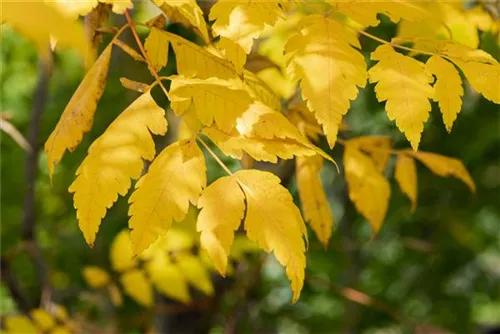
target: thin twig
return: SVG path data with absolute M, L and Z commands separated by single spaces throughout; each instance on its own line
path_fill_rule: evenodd
M 135 29 L 135 25 L 138 24 L 132 20 L 128 10 L 125 13 L 126 18 L 129 25 L 133 34 L 137 44 L 145 60 L 148 65 L 149 70 L 155 79 L 157 84 L 159 85 L 168 99 L 170 100 L 169 94 L 162 82 L 162 79 L 171 79 L 168 77 L 160 77 L 154 68 Z M 230 175 L 232 175 L 232 173 L 229 169 L 217 156 L 209 147 L 203 140 L 203 139 L 196 134 L 196 139 L 198 139 L 207 150 L 221 167 Z
M 167 90 L 161 81 L 161 80 L 158 74 L 155 70 L 149 58 L 139 37 L 135 29 L 135 27 L 136 23 L 132 20 L 128 10 L 126 10 L 125 13 L 126 18 L 131 31 L 142 54 L 148 65 L 149 70 L 150 72 L 153 76 L 158 84 L 161 88 L 168 99 L 170 100 L 168 91 Z
M 422 54 L 433 56 L 435 55 L 435 53 L 412 48 L 403 46 L 401 45 L 390 42 L 378 37 L 367 32 L 362 30 L 358 30 L 356 31 L 363 35 L 380 43 L 389 45 L 393 47 L 412 52 Z
M 196 138 L 205 148 L 212 156 L 221 167 L 225 170 L 228 175 L 233 175 L 233 174 L 229 169 L 218 157 L 203 140 L 198 134 L 196 134 Z

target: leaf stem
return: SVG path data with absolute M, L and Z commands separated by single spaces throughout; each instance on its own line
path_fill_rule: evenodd
M 431 52 L 430 52 L 407 47 L 387 41 L 374 35 L 362 30 L 357 30 L 357 32 L 380 43 L 389 45 L 393 47 L 408 51 L 432 56 L 436 54 Z
M 229 169 L 219 158 L 210 148 L 200 136 L 196 133 L 195 135 L 197 140 L 199 141 L 216 161 L 224 170 L 228 175 L 232 176 L 233 174 Z
M 130 26 L 129 23 L 124 24 L 121 28 L 117 30 L 117 31 L 113 37 L 110 43 L 114 43 L 118 38 L 124 30 Z
M 135 25 L 143 25 L 137 23 L 132 20 L 128 10 L 126 10 L 125 15 L 127 19 L 128 25 L 131 29 L 137 44 L 145 60 L 148 65 L 149 70 L 154 77 L 156 81 L 149 87 L 151 88 L 158 84 L 162 89 L 167 98 L 170 100 L 169 94 L 162 82 L 162 80 L 169 80 L 171 77 L 160 77 L 156 71 L 155 71 L 153 66 L 135 29 Z M 218 157 L 203 140 L 196 132 L 195 134 L 196 138 L 205 148 L 216 161 L 224 170 L 228 175 L 234 175 L 229 169 Z
M 154 69 L 150 60 L 138 35 L 135 29 L 136 24 L 132 19 L 130 15 L 128 10 L 126 10 L 125 13 L 126 18 L 131 31 L 142 54 L 148 65 L 148 68 L 150 72 L 153 76 L 158 84 L 161 88 L 168 99 L 170 100 L 169 94 L 167 90 L 161 81 L 161 80 L 158 74 Z

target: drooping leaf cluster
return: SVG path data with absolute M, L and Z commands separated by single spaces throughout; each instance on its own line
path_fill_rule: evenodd
M 498 30 L 498 23 L 490 20 L 480 6 L 467 10 L 452 2 L 372 1 L 326 1 L 319 6 L 302 1 L 218 1 L 211 7 L 207 22 L 195 0 L 152 1 L 163 13 L 144 24 L 151 30 L 143 44 L 126 9 L 132 6 L 132 2 L 95 0 L 63 8 L 56 4 L 37 3 L 33 6 L 11 3 L 4 7 L 4 19 L 42 48 L 52 36 L 60 46 L 76 47 L 88 61 L 95 50 L 73 17 L 112 9 L 116 13 L 125 13 L 128 20 L 92 65 L 68 104 L 45 146 L 51 177 L 66 151 L 73 151 L 91 128 L 97 105 L 104 91 L 112 48 L 116 46 L 147 66 L 156 81 L 145 84 L 122 78 L 123 87 L 141 92 L 140 96 L 113 121 L 102 135 L 94 141 L 76 173 L 76 179 L 70 187 L 80 227 L 87 242 L 93 246 L 102 218 L 119 197 L 130 193 L 129 222 L 132 255 L 146 256 L 171 228 L 172 224 L 184 220 L 191 204 L 201 209 L 197 223 L 201 244 L 220 273 L 224 275 L 235 232 L 242 226 L 248 238 L 267 252 L 272 252 L 285 268 L 297 301 L 302 288 L 306 263 L 306 221 L 326 246 L 335 223 L 319 177 L 325 161 L 334 159 L 316 145 L 324 135 L 331 150 L 338 143 L 344 146 L 343 166 L 350 200 L 371 225 L 374 234 L 381 228 L 388 206 L 390 189 L 386 171 L 391 154 L 397 156 L 395 178 L 415 209 L 417 201 L 416 159 L 438 176 L 455 176 L 475 191 L 474 183 L 460 160 L 417 150 L 433 101 L 437 102 L 446 129 L 450 131 L 462 107 L 463 85 L 461 73 L 474 90 L 492 102 L 500 103 L 500 64 L 486 52 L 476 49 L 478 42 L 469 34 L 455 34 L 450 26 L 459 30 L 466 17 L 476 18 L 474 30 Z M 339 139 L 343 118 L 360 91 L 372 82 L 378 101 L 384 102 L 387 115 L 410 142 L 412 149 L 394 150 L 388 137 L 379 136 Z M 303 217 L 278 177 L 269 172 L 251 169 L 232 172 L 220 164 L 229 174 L 207 185 L 204 149 L 220 161 L 206 143 L 207 138 L 228 157 L 276 163 L 280 159 L 296 159 L 296 173 Z M 187 128 L 186 135 L 157 153 L 153 135 L 165 136 L 168 127 L 164 109 L 153 100 L 150 90 L 159 85 L 169 100 L 172 111 Z M 134 266 L 118 269 L 125 292 L 143 304 L 151 303 L 151 285 Z M 380 13 L 399 25 L 398 36 L 390 42 L 364 31 L 380 24 Z M 204 44 L 199 45 L 164 30 L 165 18 L 192 29 Z M 19 18 L 20 13 L 44 12 L 54 17 L 54 24 L 34 34 L 36 23 Z M 90 284 L 99 287 L 111 284 L 107 274 L 87 267 Z M 368 57 L 374 62 L 370 69 L 360 43 L 361 36 L 381 43 Z M 169 50 L 175 53 L 177 74 L 162 77 L 157 73 L 167 65 Z M 167 258 L 154 259 L 149 275 L 152 281 L 168 267 Z M 125 29 L 133 30 L 141 54 L 118 38 Z M 250 57 L 254 48 L 272 64 L 255 66 Z M 97 22 L 93 36 L 105 22 Z M 145 171 L 144 160 L 152 162 Z M 158 289 L 168 295 L 165 288 L 157 285 Z M 169 91 L 163 84 L 170 80 Z M 119 238 L 129 238 L 125 232 Z

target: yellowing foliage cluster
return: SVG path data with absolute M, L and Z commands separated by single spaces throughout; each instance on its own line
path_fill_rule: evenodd
M 267 252 L 272 252 L 285 268 L 293 289 L 293 301 L 297 300 L 303 285 L 307 234 L 303 219 L 290 194 L 273 173 L 256 170 L 229 171 L 205 142 L 206 137 L 226 155 L 246 162 L 250 159 L 275 163 L 280 159 L 296 159 L 297 183 L 304 217 L 325 247 L 332 233 L 333 217 L 320 177 L 326 159 L 332 161 L 330 154 L 315 146 L 323 135 L 332 149 L 337 142 L 344 146 L 342 167 L 348 186 L 349 198 L 371 225 L 374 234 L 381 228 L 387 209 L 391 191 L 386 170 L 392 155 L 396 156 L 395 178 L 415 209 L 417 201 L 417 160 L 437 175 L 458 177 L 474 191 L 474 182 L 459 160 L 417 150 L 434 100 L 443 116 L 444 125 L 449 133 L 461 109 L 464 91 L 461 73 L 475 91 L 494 103 L 500 103 L 500 64 L 486 52 L 478 50 L 477 29 L 498 32 L 499 26 L 480 5 L 470 9 L 449 1 L 421 2 L 398 0 L 382 2 L 370 1 L 328 0 L 320 7 L 301 0 L 247 1 L 218 0 L 208 14 L 211 26 L 194 0 L 151 1 L 163 13 L 144 24 L 151 29 L 143 45 L 127 10 L 133 6 L 131 1 L 87 1 L 79 2 L 8 2 L 3 5 L 3 19 L 36 44 L 42 54 L 51 36 L 63 47 L 75 47 L 87 60 L 90 47 L 75 16 L 88 14 L 97 10 L 110 10 L 126 16 L 128 23 L 120 29 L 86 74 L 45 145 L 51 178 L 66 150 L 74 150 L 91 127 L 99 100 L 103 93 L 113 44 L 139 61 L 145 62 L 156 81 L 146 85 L 122 77 L 123 86 L 142 93 L 91 146 L 71 187 L 80 227 L 88 244 L 93 244 L 102 219 L 118 197 L 128 194 L 133 180 L 137 180 L 129 200 L 130 255 L 148 256 L 175 222 L 183 221 L 191 204 L 201 209 L 197 224 L 201 244 L 219 272 L 224 276 L 235 231 L 242 225 L 247 237 Z M 414 150 L 392 150 L 389 138 L 381 136 L 339 139 L 339 132 L 346 129 L 342 119 L 367 82 L 374 83 L 377 100 L 384 103 L 387 115 L 407 138 Z M 157 105 L 149 92 L 158 85 L 169 99 L 172 110 L 186 128 L 183 137 L 156 154 L 153 135 L 165 135 L 167 128 L 164 109 Z M 147 305 L 152 302 L 151 284 L 133 263 L 112 258 L 126 292 L 140 303 Z M 167 277 L 184 277 L 186 282 L 198 284 L 187 276 L 194 265 L 193 258 L 181 258 L 174 270 L 167 257 L 152 256 L 146 267 L 150 280 L 167 295 L 172 292 L 160 282 Z M 379 14 L 398 24 L 398 34 L 391 42 L 364 31 L 380 24 Z M 207 150 L 229 175 L 207 185 L 205 157 L 202 150 Z M 186 26 L 198 35 L 201 46 L 164 30 L 165 19 Z M 94 268 L 86 268 L 84 274 L 92 286 L 99 287 L 111 284 L 108 275 Z M 167 65 L 170 46 L 175 55 L 177 74 L 168 76 L 157 74 Z M 132 30 L 141 55 L 118 38 L 125 29 Z M 369 55 L 362 48 L 360 36 L 377 41 L 380 45 Z M 48 25 L 35 23 L 45 14 L 53 18 Z M 170 297 L 187 301 L 185 292 Z M 144 160 L 153 161 L 148 169 L 144 169 Z M 253 59 L 265 56 L 267 60 L 257 63 Z M 124 232 L 118 237 L 128 241 L 128 234 Z M 211 294 L 208 284 L 200 290 Z M 185 281 L 176 286 L 184 292 Z M 170 90 L 165 89 L 164 81 L 170 81 Z

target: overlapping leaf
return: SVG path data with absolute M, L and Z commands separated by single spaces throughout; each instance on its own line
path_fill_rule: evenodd
M 153 2 L 158 5 L 172 23 L 179 23 L 189 28 L 193 28 L 206 44 L 210 44 L 210 39 L 207 26 L 203 16 L 203 12 L 198 5 L 195 0 L 177 0 L 173 1 L 165 0 L 154 0 Z
M 245 211 L 244 195 L 238 185 L 236 177 L 222 177 L 214 182 L 204 190 L 198 202 L 198 206 L 202 209 L 198 217 L 197 226 L 197 230 L 201 232 L 200 239 L 200 243 L 207 251 L 217 270 L 225 277 L 226 272 L 228 257 L 234 238 L 234 233 L 239 227 Z
M 450 41 L 445 41 L 422 39 L 410 39 L 405 41 L 418 43 L 418 46 L 424 50 L 435 53 L 438 55 L 451 61 L 460 68 L 471 85 L 477 92 L 481 94 L 487 99 L 495 103 L 500 103 L 500 80 L 497 79 L 500 77 L 500 64 L 490 55 L 484 51 L 473 49 L 463 45 Z
M 451 132 L 453 123 L 461 109 L 463 92 L 462 83 L 459 73 L 451 63 L 438 56 L 433 56 L 426 62 L 426 70 L 430 73 L 436 76 L 437 80 L 434 86 L 435 93 L 434 94 L 433 99 L 438 102 L 443 118 L 444 123 L 448 132 Z
M 241 159 L 244 152 L 248 153 L 252 158 L 258 161 L 266 161 L 276 163 L 278 158 L 289 159 L 295 156 L 310 156 L 319 154 L 327 159 L 332 160 L 329 156 L 321 150 L 313 145 L 280 113 L 274 111 L 265 105 L 259 102 L 254 102 L 249 108 L 237 121 L 236 129 L 229 133 L 225 133 L 213 127 L 203 129 L 203 133 L 209 137 L 220 149 L 223 153 L 237 159 Z
M 369 70 L 369 74 L 370 82 L 377 83 L 375 90 L 377 98 L 380 102 L 387 101 L 385 108 L 390 120 L 395 120 L 398 127 L 406 136 L 415 151 L 419 144 L 424 123 L 427 121 L 431 107 L 429 100 L 433 95 L 433 89 L 430 84 L 433 80 L 432 76 L 425 71 L 425 65 L 414 59 L 396 52 L 390 45 L 385 44 L 378 47 L 371 55 L 371 59 L 379 61 L 376 65 Z
M 178 76 L 172 78 L 172 82 L 170 91 L 171 107 L 177 115 L 181 115 L 193 104 L 197 116 L 201 123 L 206 126 L 211 126 L 214 121 L 218 128 L 226 132 L 230 132 L 234 127 L 236 123 L 236 119 L 248 108 L 251 102 L 250 96 L 240 81 L 228 81 L 215 78 L 211 78 L 204 80 L 193 78 L 186 78 Z
M 224 270 L 227 262 L 227 256 L 233 240 L 232 234 L 239 224 L 242 216 L 244 207 L 241 202 L 244 194 L 246 207 L 244 223 L 245 230 L 249 239 L 258 243 L 261 248 L 268 252 L 273 251 L 278 261 L 285 266 L 287 275 L 290 280 L 293 293 L 293 302 L 297 301 L 303 285 L 305 262 L 305 247 L 303 238 L 306 234 L 305 226 L 299 211 L 295 205 L 289 192 L 279 184 L 279 178 L 268 172 L 253 170 L 245 170 L 220 179 L 205 189 L 200 204 L 202 208 L 197 228 L 207 237 L 202 238 L 202 246 L 207 249 L 209 254 L 219 270 Z M 226 199 L 229 194 L 231 200 Z
M 77 177 L 68 190 L 74 193 L 74 205 L 77 210 L 77 216 L 80 227 L 88 244 L 93 245 L 101 220 L 105 215 L 107 210 L 117 199 L 119 195 L 125 196 L 131 185 L 131 179 L 138 179 L 143 168 L 143 159 L 152 160 L 155 154 L 155 145 L 150 132 L 157 134 L 166 134 L 167 124 L 164 114 L 164 110 L 158 106 L 148 92 L 142 95 L 129 106 L 89 148 L 89 153 L 76 172 Z
M 238 73 L 242 73 L 245 64 L 247 60 L 247 56 L 243 48 L 238 44 L 231 39 L 222 36 L 217 44 L 217 48 L 221 50 L 228 61 L 233 65 L 235 69 Z
M 261 102 L 266 105 L 270 108 L 274 110 L 281 110 L 281 105 L 280 96 L 275 93 L 260 77 L 249 71 L 244 70 L 244 84 L 252 98 Z
M 129 224 L 134 251 L 136 254 L 140 253 L 156 240 L 158 236 L 166 233 L 173 220 L 180 221 L 185 217 L 189 207 L 189 203 L 196 204 L 199 196 L 206 183 L 206 168 L 203 154 L 194 141 L 184 141 L 174 143 L 163 150 L 151 165 L 148 172 L 137 182 L 136 189 L 129 199 L 130 206 L 129 211 L 130 218 Z
M 391 153 L 391 138 L 387 136 L 363 136 L 348 140 L 351 146 L 355 146 L 370 156 L 378 171 L 383 173 L 388 165 Z
M 295 80 L 301 80 L 302 98 L 307 101 L 307 105 L 323 128 L 328 140 L 330 147 L 334 146 L 342 119 L 349 109 L 350 101 L 355 99 L 358 94 L 358 87 L 364 87 L 367 79 L 366 64 L 363 55 L 353 47 L 360 47 L 356 34 L 348 30 L 335 20 L 318 16 L 310 16 L 303 20 L 301 25 L 302 31 L 291 38 L 288 42 L 285 49 L 290 60 L 288 71 Z

